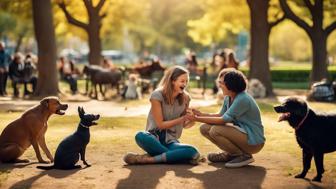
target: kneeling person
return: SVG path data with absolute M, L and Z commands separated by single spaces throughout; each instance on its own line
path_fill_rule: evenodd
M 241 167 L 249 164 L 254 161 L 252 155 L 258 152 L 263 148 L 265 140 L 263 126 L 261 120 L 260 111 L 256 102 L 246 91 L 247 80 L 243 74 L 239 71 L 231 68 L 227 68 L 222 70 L 219 74 L 217 81 L 225 96 L 223 106 L 218 114 L 203 113 L 197 110 L 193 109 L 194 115 L 190 115 L 189 119 L 203 123 L 200 128 L 201 134 L 204 136 L 217 146 L 223 151 L 219 153 L 210 153 L 208 156 L 208 160 L 212 162 L 225 162 L 225 167 Z

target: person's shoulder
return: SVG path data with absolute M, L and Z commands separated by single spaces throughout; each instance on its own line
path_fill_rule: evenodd
M 161 101 L 163 98 L 162 90 L 160 89 L 155 89 L 151 94 L 150 100 L 151 99 L 156 99 Z
M 162 95 L 162 90 L 158 88 L 154 90 L 154 92 L 153 90 L 151 94 L 154 95 L 152 94 L 158 95 Z
M 237 101 L 238 100 L 243 101 L 249 101 L 253 100 L 253 97 L 250 95 L 245 91 L 244 91 L 240 93 L 236 96 Z

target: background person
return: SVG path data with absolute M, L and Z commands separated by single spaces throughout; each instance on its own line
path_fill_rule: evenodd
M 7 95 L 6 89 L 7 83 L 8 73 L 9 69 L 9 65 L 11 61 L 11 57 L 5 50 L 5 43 L 1 42 L 0 43 L 0 96 L 4 96 Z

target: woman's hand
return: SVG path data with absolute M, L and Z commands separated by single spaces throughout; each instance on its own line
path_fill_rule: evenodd
M 184 115 L 186 119 L 185 121 L 196 121 L 196 117 L 194 113 L 191 111 L 187 110 L 187 113 Z
M 193 114 L 197 116 L 201 116 L 203 113 L 200 111 L 196 109 L 192 108 L 189 110 L 191 110 Z
M 191 112 L 193 111 L 188 111 L 187 109 L 187 112 L 184 116 L 184 120 L 185 120 L 183 124 L 183 126 L 185 129 L 190 128 L 195 125 L 195 115 Z
M 196 124 L 195 123 L 194 121 L 186 121 L 183 126 L 186 130 L 187 129 L 192 127 Z

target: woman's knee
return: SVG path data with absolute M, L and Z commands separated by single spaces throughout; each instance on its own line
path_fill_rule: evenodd
M 148 133 L 144 132 L 145 131 L 142 131 L 138 132 L 135 136 L 135 140 L 139 145 L 139 143 L 143 143 L 146 139 L 147 138 L 149 137 Z
M 196 148 L 192 146 L 188 146 L 190 147 L 185 148 L 185 153 L 190 155 L 190 157 L 191 159 L 196 158 L 199 156 L 200 156 L 200 154 Z

